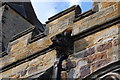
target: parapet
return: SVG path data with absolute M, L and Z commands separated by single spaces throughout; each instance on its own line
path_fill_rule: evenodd
M 87 80 L 101 79 L 105 78 L 106 80 L 105 76 L 109 75 L 110 73 L 120 75 L 119 70 L 120 66 L 119 65 L 120 60 L 119 51 L 120 41 L 119 37 L 120 19 L 120 3 L 117 3 L 113 4 L 109 3 L 107 4 L 112 4 L 103 8 L 98 8 L 98 10 L 96 10 L 92 9 L 84 13 L 80 13 L 81 8 L 80 10 L 79 6 L 73 6 L 70 8 L 57 14 L 49 19 L 50 20 L 46 22 L 46 28 L 47 26 L 46 32 L 48 32 L 46 36 L 42 36 L 40 33 L 36 37 L 32 39 L 32 31 L 35 27 L 33 25 L 32 28 L 28 28 L 22 32 L 14 36 L 12 41 L 9 43 L 8 50 L 7 50 L 9 54 L 4 56 L 0 58 L 0 66 L 1 70 L 0 75 L 2 75 L 1 78 L 18 78 L 16 79 L 23 78 L 33 78 L 46 79 L 51 78 L 50 79 L 54 78 L 67 79 L 78 79 L 84 80 L 89 79 Z M 68 49 L 69 44 L 72 44 L 70 48 L 71 49 Z M 58 53 L 62 55 L 62 56 L 57 57 Z M 102 3 L 100 4 L 104 4 L 106 3 Z M 65 47 L 62 46 L 65 45 Z M 67 53 L 67 58 L 66 56 Z

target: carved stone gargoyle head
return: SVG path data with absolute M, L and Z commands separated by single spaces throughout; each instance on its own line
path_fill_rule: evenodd
M 65 32 L 67 31 L 64 32 L 59 34 L 53 37 L 52 38 L 53 46 L 55 46 L 57 51 L 57 57 L 59 57 L 63 55 L 67 56 L 72 53 L 73 45 L 73 39 L 71 35 L 71 32 Z

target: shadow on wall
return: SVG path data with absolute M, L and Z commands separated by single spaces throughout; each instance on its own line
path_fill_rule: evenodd
M 74 42 L 74 52 L 76 53 L 86 49 L 86 48 L 89 44 L 84 38 L 79 40 L 78 40 Z
M 83 58 L 87 55 L 88 51 L 87 53 L 88 50 L 86 50 L 90 43 L 83 38 L 83 39 L 78 40 L 74 42 L 74 54 L 73 52 L 74 58 Z M 89 50 L 92 52 L 92 49 Z

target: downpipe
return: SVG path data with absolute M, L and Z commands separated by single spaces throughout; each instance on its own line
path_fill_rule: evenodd
M 57 64 L 55 65 L 53 69 L 53 74 L 52 72 L 53 76 L 52 74 L 52 80 L 61 80 L 61 71 L 66 71 L 68 69 L 66 68 L 62 68 L 62 62 L 68 58 L 68 56 L 63 56 L 65 55 L 61 56 L 58 60 Z
M 53 45 L 52 45 L 49 47 L 54 47 L 55 45 L 56 48 L 58 61 L 56 65 L 54 66 L 52 80 L 61 80 L 61 71 L 66 71 L 67 70 L 67 66 L 66 68 L 62 68 L 62 62 L 68 58 L 68 57 L 71 53 L 71 49 L 73 45 L 72 46 L 73 42 L 72 37 L 71 38 L 71 33 L 69 32 L 66 32 L 59 34 L 52 38 Z
M 64 56 L 64 55 L 60 57 L 57 64 L 57 70 L 58 68 L 56 80 L 61 80 L 61 71 L 64 71 L 68 69 L 63 69 L 62 67 L 62 63 L 66 58 L 67 60 L 68 56 Z

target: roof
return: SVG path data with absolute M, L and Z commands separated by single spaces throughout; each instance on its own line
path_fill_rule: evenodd
M 17 12 L 22 16 L 25 18 L 31 23 L 38 29 L 42 32 L 44 31 L 44 26 L 43 25 L 38 19 L 32 6 L 31 2 L 6 2 L 5 4 L 9 5 L 9 6 Z

